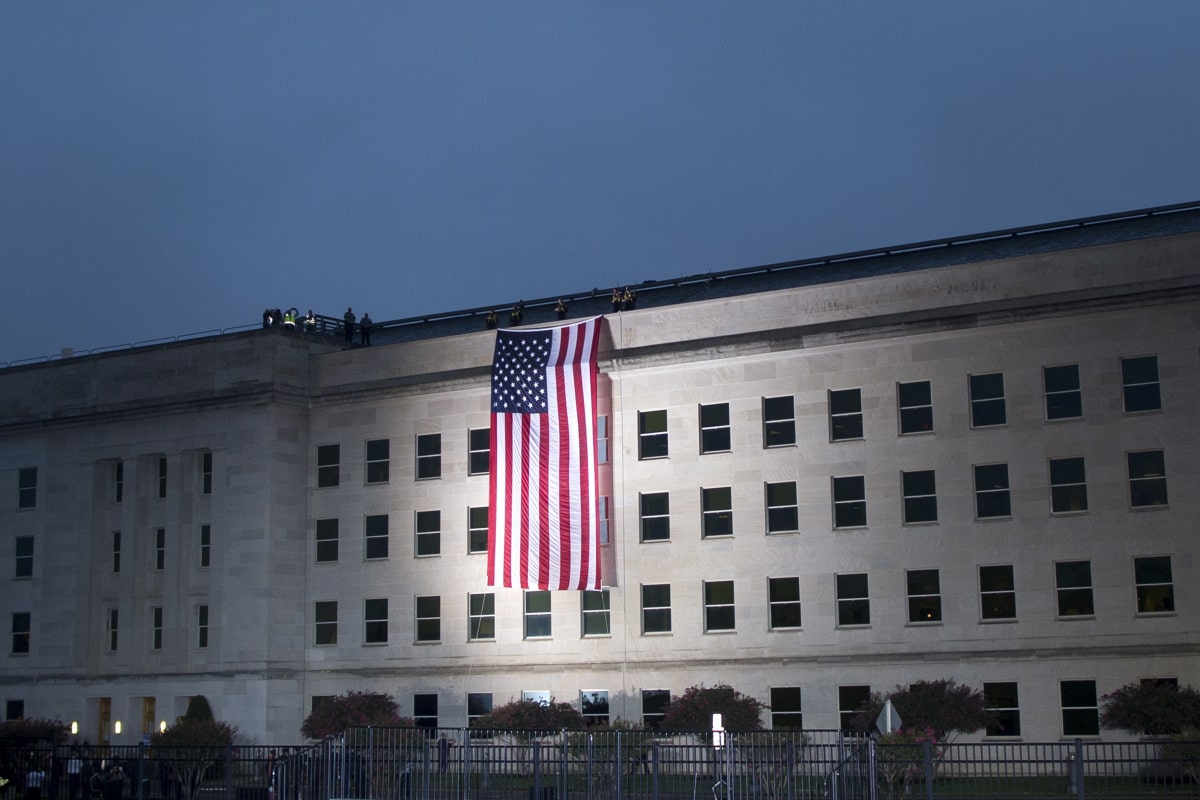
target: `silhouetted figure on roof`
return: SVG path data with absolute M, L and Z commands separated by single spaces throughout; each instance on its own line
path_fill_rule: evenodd
M 489 312 L 486 318 L 486 325 L 487 329 L 495 329 L 498 325 L 498 319 L 494 308 L 489 311 Z
M 612 294 L 611 301 L 613 313 L 621 310 L 622 302 L 622 296 L 618 289 L 614 288 Z
M 303 321 L 303 329 L 305 333 L 314 333 L 316 326 L 316 320 L 313 311 L 309 309 L 307 314 Z
M 626 310 L 633 310 L 636 306 L 636 293 L 628 287 L 626 287 L 622 299 L 622 307 Z
M 350 307 L 348 307 L 343 317 L 344 327 L 344 334 L 345 342 L 352 345 L 353 341 L 354 326 L 356 318 Z
M 513 307 L 510 313 L 510 324 L 513 326 L 518 326 L 522 323 L 524 306 L 522 299 Z
M 271 327 L 273 322 L 272 311 L 269 307 L 263 310 L 262 319 L 262 325 L 263 329 L 267 329 Z
M 566 318 L 568 314 L 568 309 L 561 298 L 559 298 L 554 310 L 557 316 L 557 319 L 562 320 Z
M 372 321 L 369 316 L 369 313 L 365 312 L 359 324 L 360 332 L 360 340 L 362 345 L 369 346 L 372 326 Z

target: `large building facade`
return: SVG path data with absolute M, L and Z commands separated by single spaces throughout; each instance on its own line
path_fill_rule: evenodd
M 1038 740 L 1097 735 L 1101 695 L 1135 679 L 1200 680 L 1200 573 L 1194 521 L 1200 516 L 1200 205 L 710 276 L 645 287 L 635 309 L 612 311 L 605 295 L 573 298 L 571 316 L 602 309 L 600 452 L 603 592 L 530 592 L 486 586 L 489 372 L 494 336 L 480 315 L 377 329 L 375 346 L 346 349 L 339 338 L 262 330 L 0 370 L 1 697 L 7 714 L 78 722 L 80 740 L 128 744 L 182 713 L 190 696 L 201 694 L 252 743 L 293 742 L 313 701 L 349 690 L 386 691 L 423 724 L 458 727 L 497 704 L 525 696 L 578 703 L 588 717 L 654 721 L 666 699 L 692 685 L 727 683 L 771 706 L 763 721 L 776 727 L 837 728 L 867 693 L 922 679 L 949 678 L 983 690 L 997 722 L 979 737 Z

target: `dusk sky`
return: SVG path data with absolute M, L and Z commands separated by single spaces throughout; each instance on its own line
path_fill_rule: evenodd
M 5 278 L 0 363 L 258 323 L 266 305 L 340 316 L 348 305 L 378 321 L 560 294 L 1200 199 L 1200 3 L 1194 0 L 987 2 L 654 2 L 295 2 L 14 2 L 0 4 L 0 252 Z

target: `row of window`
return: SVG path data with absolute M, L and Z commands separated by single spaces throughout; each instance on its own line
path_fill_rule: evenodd
M 38 470 L 37 466 L 18 469 L 18 488 L 17 509 L 22 510 L 37 508 Z M 110 496 L 112 501 L 120 504 L 124 500 L 125 477 L 124 462 L 116 461 L 111 463 Z M 199 466 L 199 489 L 202 494 L 211 494 L 213 489 L 213 458 L 211 452 L 203 452 L 201 456 Z M 168 461 L 166 457 L 157 457 L 157 472 L 155 480 L 156 491 L 159 498 L 166 498 L 168 487 Z
M 31 644 L 32 616 L 31 612 L 14 612 L 11 616 L 11 645 L 10 654 L 15 655 L 25 655 L 30 653 Z M 121 630 L 121 618 L 118 608 L 104 608 L 104 647 L 109 652 L 118 652 Z M 194 643 L 197 648 L 204 649 L 208 647 L 210 630 L 210 616 L 208 604 L 195 605 Z M 164 609 L 160 605 L 150 608 L 150 636 L 148 644 L 152 652 L 163 649 Z
M 14 546 L 14 579 L 27 579 L 33 577 L 34 569 L 35 540 L 33 536 L 18 536 L 13 538 Z M 155 571 L 162 571 L 166 568 L 168 547 L 168 537 L 166 528 L 155 528 L 153 538 L 154 544 L 151 554 L 152 561 L 151 568 Z M 122 573 L 122 561 L 129 545 L 121 530 L 111 531 L 109 558 L 112 572 L 116 574 Z M 206 568 L 211 565 L 212 549 L 212 525 L 204 524 L 198 527 L 197 567 Z

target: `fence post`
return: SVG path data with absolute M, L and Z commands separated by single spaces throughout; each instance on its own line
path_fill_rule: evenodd
M 926 793 L 926 800 L 933 800 L 934 782 L 932 744 L 927 738 L 923 743 L 925 785 Z
M 560 732 L 561 738 L 559 761 L 559 775 L 558 784 L 561 795 L 560 800 L 569 800 L 568 773 L 567 767 L 568 757 L 568 732 L 563 728 Z
M 1074 757 L 1072 762 L 1073 776 L 1075 787 L 1075 793 L 1077 800 L 1085 800 L 1083 757 L 1083 750 L 1082 741 L 1079 737 L 1074 740 Z
M 652 796 L 653 800 L 660 800 L 660 766 L 661 762 L 660 757 L 660 744 L 655 740 L 651 745 L 652 775 Z
M 462 760 L 460 768 L 461 772 L 461 797 L 465 800 L 470 800 L 471 775 L 472 769 L 472 738 L 469 729 L 462 729 L 462 736 L 464 742 Z
M 867 784 L 869 800 L 877 800 L 877 760 L 876 741 L 873 736 L 867 739 Z
M 136 800 L 143 800 L 144 796 L 144 770 L 146 755 L 146 745 L 140 741 L 138 747 L 137 767 L 135 771 L 136 788 L 135 793 Z
M 623 800 L 623 784 L 624 754 L 622 738 L 622 731 L 616 731 L 615 754 L 614 777 L 614 794 L 615 800 Z
M 230 743 L 225 746 L 224 758 L 225 774 L 225 794 L 226 800 L 234 800 L 233 783 L 233 745 Z
M 432 748 L 430 741 L 426 736 L 423 740 L 422 749 L 422 789 L 421 794 L 422 800 L 428 800 L 430 793 Z M 411 790 L 412 770 L 407 764 L 404 773 L 405 790 L 402 794 L 401 798 L 407 798 Z M 439 770 L 440 766 L 440 742 L 439 744 Z M 440 780 L 445 780 L 445 776 Z
M 786 742 L 786 765 L 787 773 L 785 786 L 786 786 L 785 796 L 787 800 L 795 800 L 796 795 L 795 786 L 796 757 L 795 754 L 795 742 L 793 738 L 789 737 Z
M 540 770 L 540 743 L 535 738 L 533 741 L 533 787 L 531 800 L 543 800 L 541 791 Z

